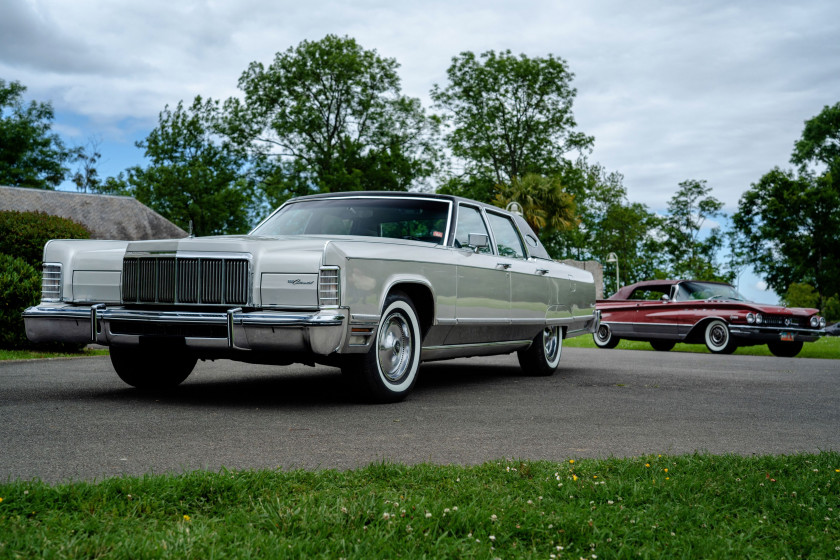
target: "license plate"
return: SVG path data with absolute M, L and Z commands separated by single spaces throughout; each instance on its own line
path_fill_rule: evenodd
M 781 335 L 781 341 L 786 341 L 793 342 L 795 337 L 793 332 L 782 332 Z

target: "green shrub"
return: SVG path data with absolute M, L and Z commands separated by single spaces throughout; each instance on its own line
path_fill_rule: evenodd
M 840 321 L 840 295 L 836 294 L 835 295 L 826 299 L 823 304 L 822 310 L 822 315 L 830 322 L 835 322 Z
M 0 347 L 11 349 L 27 347 L 29 343 L 25 333 L 24 322 L 21 314 L 27 307 L 37 304 L 40 296 L 41 280 L 39 271 L 22 259 L 0 253 Z
M 784 303 L 790 307 L 819 308 L 820 295 L 810 284 L 804 283 L 791 283 L 787 292 L 783 298 Z
M 68 219 L 39 212 L 0 211 L 0 253 L 11 255 L 21 258 L 39 271 L 41 267 L 44 244 L 51 239 L 86 239 L 90 237 L 90 231 L 82 225 Z

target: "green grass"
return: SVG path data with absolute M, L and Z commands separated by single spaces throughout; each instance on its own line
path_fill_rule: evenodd
M 496 558 L 840 558 L 840 453 L 825 452 L 818 454 L 755 457 L 696 455 L 554 462 L 500 461 L 473 467 L 378 464 L 354 471 L 297 471 L 195 472 L 179 475 L 108 479 L 98 483 L 74 483 L 52 486 L 39 482 L 0 483 L 0 558 L 20 558 Z
M 840 337 L 829 337 L 825 336 L 812 343 L 805 343 L 803 348 L 797 357 L 806 358 L 840 359 Z M 565 340 L 563 344 L 567 347 L 586 348 L 596 348 L 591 335 L 584 335 Z M 765 344 L 760 346 L 741 347 L 734 351 L 736 355 L 772 356 Z M 653 350 L 648 342 L 621 340 L 616 348 L 631 350 Z M 671 352 L 685 352 L 708 353 L 706 346 L 702 344 L 686 344 L 678 343 Z
M 75 357 L 86 357 L 102 355 L 108 355 L 108 351 L 100 349 L 89 349 L 85 348 L 79 352 L 58 352 L 46 351 L 24 350 L 14 350 L 0 349 L 0 361 L 9 360 L 41 359 L 48 358 Z

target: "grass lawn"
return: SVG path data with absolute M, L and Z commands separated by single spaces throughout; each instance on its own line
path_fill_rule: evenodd
M 826 336 L 813 343 L 805 343 L 802 350 L 796 357 L 805 358 L 840 359 L 840 337 L 830 337 Z M 590 348 L 597 349 L 590 334 L 564 340 L 565 347 Z M 735 355 L 749 355 L 772 356 L 765 344 L 760 346 L 740 347 L 735 351 Z M 621 349 L 654 351 L 648 342 L 621 340 L 616 348 Z M 686 344 L 678 343 L 671 352 L 689 352 L 708 353 L 706 346 L 702 344 Z
M 108 355 L 108 351 L 100 349 L 88 349 L 86 348 L 79 352 L 52 352 L 29 350 L 12 350 L 0 349 L 0 361 L 5 360 L 40 359 L 49 358 L 74 357 L 85 357 L 101 355 Z
M 177 475 L 108 479 L 98 483 L 71 483 L 52 486 L 35 481 L 0 484 L 0 558 L 479 558 L 599 559 L 628 558 L 840 558 L 840 452 L 825 453 L 758 457 L 694 455 L 554 462 L 500 461 L 472 467 L 378 464 L 354 471 L 298 471 L 194 472 Z

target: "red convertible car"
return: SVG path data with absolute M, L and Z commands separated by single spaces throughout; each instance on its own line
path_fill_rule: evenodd
M 671 280 L 642 281 L 622 288 L 608 299 L 598 300 L 596 306 L 601 314 L 601 323 L 593 338 L 599 348 L 614 348 L 621 339 L 648 341 L 655 350 L 668 351 L 678 342 L 693 343 L 704 343 L 712 353 L 731 354 L 737 347 L 766 344 L 773 355 L 791 358 L 799 353 L 805 342 L 812 342 L 825 334 L 825 319 L 819 316 L 817 309 L 793 308 L 748 302 L 729 284 L 716 282 Z

